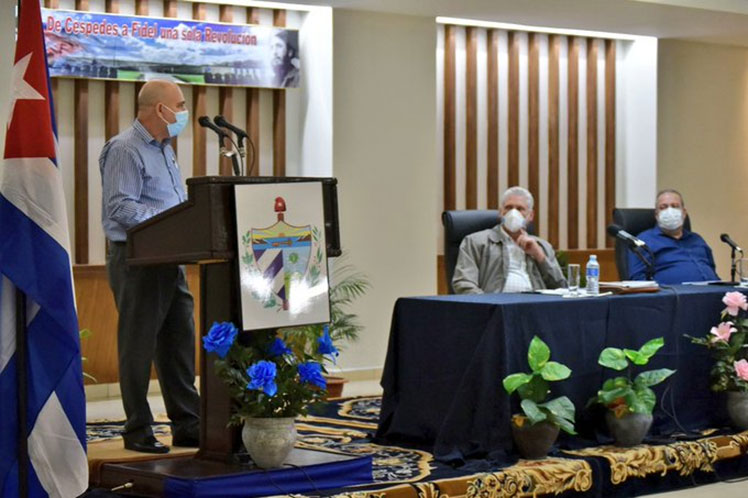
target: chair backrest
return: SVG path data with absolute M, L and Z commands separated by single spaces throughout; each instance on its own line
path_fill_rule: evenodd
M 656 222 L 653 208 L 615 208 L 613 211 L 613 223 L 620 226 L 625 231 L 635 236 L 643 231 L 655 226 Z M 628 245 L 620 239 L 616 238 L 615 245 L 615 258 L 620 280 L 624 280 L 629 278 L 628 258 Z M 684 228 L 690 231 L 691 225 L 689 216 L 687 216 L 684 222 Z
M 442 221 L 444 228 L 444 260 L 445 274 L 449 293 L 453 295 L 452 280 L 458 256 L 460 245 L 464 237 L 470 234 L 493 227 L 500 222 L 500 215 L 498 210 L 452 210 L 443 212 Z M 527 228 L 528 233 L 534 233 L 534 227 L 531 222 Z

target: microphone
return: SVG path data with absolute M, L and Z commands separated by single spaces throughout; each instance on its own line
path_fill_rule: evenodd
M 730 237 L 727 233 L 722 233 L 720 236 L 720 240 L 728 245 L 733 249 L 741 253 L 743 253 L 743 251 Z
M 198 123 L 203 127 L 208 128 L 218 134 L 220 143 L 223 148 L 223 139 L 228 136 L 225 131 L 220 128 L 210 121 L 209 116 L 200 116 L 198 119 Z
M 226 148 L 224 139 L 229 138 L 227 133 L 221 128 L 215 125 L 208 116 L 201 116 L 198 118 L 198 122 L 202 127 L 208 128 L 217 133 L 219 137 L 220 153 L 223 157 L 228 157 L 232 159 L 232 165 L 235 176 L 240 176 L 240 170 L 235 152 L 231 151 Z
M 607 232 L 611 237 L 615 237 L 627 242 L 630 246 L 635 247 L 642 247 L 646 246 L 646 243 L 622 229 L 619 225 L 612 224 L 607 227 Z
M 240 139 L 244 138 L 248 138 L 248 134 L 243 130 L 234 125 L 229 122 L 221 115 L 216 115 L 214 118 L 214 122 L 217 126 L 228 129 L 234 133 Z

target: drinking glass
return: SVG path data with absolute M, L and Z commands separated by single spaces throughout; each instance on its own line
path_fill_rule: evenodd
M 748 287 L 748 258 L 742 258 L 737 261 L 737 269 L 741 287 Z
M 567 271 L 567 276 L 568 288 L 570 295 L 578 295 L 579 290 L 580 278 L 580 264 L 568 264 Z M 748 272 L 748 266 L 745 267 Z M 747 260 L 746 264 L 748 265 Z

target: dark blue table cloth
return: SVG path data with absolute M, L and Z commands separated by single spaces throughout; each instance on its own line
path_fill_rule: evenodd
M 729 287 L 675 286 L 654 293 L 573 299 L 531 294 L 506 294 L 401 298 L 395 304 L 386 361 L 382 379 L 383 401 L 377 437 L 379 442 L 414 444 L 429 448 L 437 458 L 449 460 L 489 454 L 512 455 L 511 414 L 520 412 L 518 396 L 507 396 L 501 384 L 503 378 L 510 373 L 529 372 L 526 355 L 531 338 L 536 334 L 550 346 L 553 360 L 566 364 L 573 371 L 570 379 L 551 384 L 551 397 L 567 395 L 577 407 L 577 429 L 583 439 L 600 441 L 605 438 L 600 409 L 584 408 L 587 401 L 594 396 L 606 378 L 619 374 L 596 364 L 600 351 L 609 346 L 636 349 L 652 338 L 663 336 L 666 344 L 644 369 L 668 367 L 678 371 L 672 378 L 654 389 L 659 398 L 651 435 L 665 435 L 681 429 L 691 430 L 724 425 L 726 420 L 720 396 L 709 389 L 710 359 L 706 348 L 692 344 L 684 335 L 703 336 L 718 322 L 724 293 L 735 289 Z

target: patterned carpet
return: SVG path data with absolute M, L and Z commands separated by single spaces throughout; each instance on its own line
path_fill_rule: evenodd
M 643 445 L 632 448 L 601 446 L 572 451 L 558 451 L 548 458 L 534 461 L 520 460 L 517 464 L 504 468 L 489 468 L 477 473 L 450 467 L 434 461 L 432 455 L 424 451 L 392 446 L 384 446 L 371 443 L 380 409 L 381 397 L 360 397 L 328 403 L 321 411 L 297 420 L 298 439 L 296 447 L 373 456 L 374 485 L 354 490 L 336 490 L 331 493 L 351 498 L 445 498 L 451 496 L 483 498 L 522 497 L 567 494 L 586 496 L 633 496 L 711 482 L 721 478 L 748 474 L 748 431 L 736 434 L 706 436 L 700 439 L 660 445 Z M 89 450 L 120 437 L 122 423 L 105 422 L 88 424 Z M 167 424 L 158 424 L 153 427 L 157 436 L 167 438 L 170 432 Z

